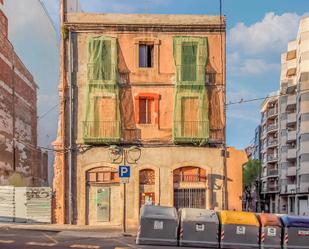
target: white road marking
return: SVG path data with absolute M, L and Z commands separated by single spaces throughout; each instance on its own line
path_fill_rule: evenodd
M 0 243 L 6 244 L 10 244 L 16 242 L 13 240 L 0 240 Z
M 47 234 L 43 233 L 43 235 L 51 241 L 56 244 L 58 244 L 58 241 L 51 236 Z
M 112 239 L 115 241 L 122 244 L 123 245 L 125 245 L 127 247 L 134 248 L 135 249 L 139 247 L 137 247 L 132 245 L 124 242 L 118 239 Z
M 93 245 L 86 245 L 78 244 L 74 244 L 69 246 L 71 247 L 69 248 L 78 248 L 93 249 L 99 249 L 100 247 L 101 246 Z
M 39 246 L 46 246 L 51 247 L 56 245 L 56 243 L 48 243 L 34 242 L 27 242 L 26 245 Z

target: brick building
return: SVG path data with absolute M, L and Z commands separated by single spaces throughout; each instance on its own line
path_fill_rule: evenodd
M 61 152 L 56 153 L 54 169 L 55 203 L 55 222 L 62 223 L 69 222 L 94 225 L 103 224 L 119 225 L 125 223 L 130 226 L 137 225 L 140 206 L 146 203 L 159 205 L 221 209 L 228 207 L 230 201 L 232 209 L 241 209 L 241 166 L 246 157 L 239 156 L 240 160 L 225 160 L 224 154 L 225 132 L 225 115 L 224 108 L 225 86 L 225 19 L 218 16 L 110 14 L 69 13 L 62 16 L 64 27 L 62 49 L 62 79 L 60 83 L 60 98 L 67 101 L 61 101 L 59 128 L 55 148 Z M 126 185 L 121 184 L 118 175 L 118 165 L 131 165 L 131 178 Z M 227 172 L 232 173 L 232 166 L 238 169 L 239 175 L 232 174 L 226 182 L 223 176 Z M 239 152 L 229 149 L 231 158 Z
M 43 152 L 37 148 L 37 87 L 31 74 L 24 65 L 14 50 L 14 48 L 8 39 L 8 19 L 0 8 L 0 185 L 31 186 L 40 186 L 47 183 L 47 153 Z

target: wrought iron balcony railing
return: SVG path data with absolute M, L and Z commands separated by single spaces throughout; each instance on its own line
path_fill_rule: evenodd
M 119 142 L 120 140 L 120 133 L 121 135 L 120 128 L 120 122 L 118 121 L 87 121 L 83 122 L 83 138 L 86 143 L 110 143 Z

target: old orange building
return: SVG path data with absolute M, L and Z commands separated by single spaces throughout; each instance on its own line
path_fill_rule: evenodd
M 196 15 L 163 15 L 70 13 L 63 17 L 62 78 L 60 85 L 60 96 L 67 101 L 62 102 L 58 137 L 54 147 L 61 151 L 56 154 L 54 187 L 55 185 L 55 222 L 61 223 L 68 222 L 93 225 L 104 224 L 136 226 L 140 207 L 145 204 L 219 209 L 228 208 L 227 191 L 227 182 L 223 176 L 227 165 L 224 151 L 225 137 L 225 112 L 224 108 L 225 88 L 225 18 L 218 16 Z M 118 176 L 118 165 L 131 165 L 131 176 L 127 184 L 122 184 Z

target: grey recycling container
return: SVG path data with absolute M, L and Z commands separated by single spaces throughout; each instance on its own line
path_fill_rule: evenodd
M 137 234 L 136 243 L 144 245 L 178 245 L 178 215 L 176 210 L 174 207 L 152 206 L 145 205 L 141 208 L 140 217 L 140 225 L 139 230 Z
M 307 216 L 291 216 L 285 215 L 281 217 L 281 219 L 284 227 L 283 242 L 283 248 L 286 249 L 308 249 L 309 247 L 309 217 Z
M 273 214 L 266 213 L 262 213 L 258 215 L 260 222 L 261 226 L 260 237 L 260 245 L 261 249 L 272 249 L 281 248 L 282 244 L 282 224 L 279 217 L 277 215 Z
M 260 225 L 258 220 L 255 214 L 250 212 L 226 211 L 220 211 L 219 216 L 221 225 L 220 242 L 220 248 L 231 248 L 236 249 L 247 248 L 245 249 L 252 248 L 259 248 L 259 235 Z
M 180 221 L 179 244 L 180 246 L 199 247 L 215 248 L 219 248 L 219 241 L 218 237 L 219 233 L 219 220 L 217 215 L 215 211 L 211 210 L 190 208 L 184 208 L 180 210 Z

